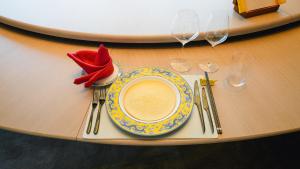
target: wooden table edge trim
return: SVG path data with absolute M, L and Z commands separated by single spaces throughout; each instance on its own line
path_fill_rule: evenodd
M 117 43 L 164 43 L 177 42 L 172 36 L 167 34 L 157 35 L 124 35 L 120 34 L 120 35 L 99 34 L 79 32 L 51 28 L 35 25 L 28 23 L 12 19 L 0 15 L 0 22 L 4 24 L 28 31 L 52 36 L 57 37 L 73 39 L 78 40 L 97 41 Z M 235 36 L 247 34 L 261 31 L 285 25 L 291 23 L 296 22 L 300 20 L 300 14 L 296 15 L 291 15 L 287 13 L 287 16 L 277 20 L 273 20 L 263 23 L 255 25 L 241 26 L 243 27 L 229 29 L 229 36 Z M 200 32 L 200 36 L 193 41 L 204 40 L 203 36 L 205 32 Z
M 91 139 L 77 138 L 77 141 L 84 142 L 94 143 L 98 144 L 117 145 L 139 146 L 167 146 L 186 145 L 207 144 L 223 143 L 228 142 L 244 141 L 263 138 L 282 135 L 292 133 L 299 132 L 300 128 L 294 128 L 296 129 L 292 129 L 283 131 L 278 131 L 267 133 L 253 135 L 245 136 L 230 138 L 217 138 L 205 139 L 201 138 L 191 139 L 171 139 L 151 140 L 147 140 L 117 139 L 94 139 L 96 140 Z
M 10 132 L 22 134 L 32 136 L 42 137 L 54 139 L 59 139 L 64 140 L 75 141 L 91 143 L 103 144 L 112 145 L 118 145 L 141 146 L 166 146 L 185 145 L 208 144 L 220 143 L 240 141 L 244 141 L 263 138 L 282 135 L 296 132 L 300 132 L 300 128 L 296 128 L 282 131 L 276 131 L 267 133 L 251 135 L 238 137 L 228 138 L 222 138 L 221 134 L 219 138 L 204 139 L 200 138 L 192 139 L 170 139 L 150 140 L 146 140 L 118 139 L 87 139 L 76 137 L 67 137 L 58 135 L 50 134 L 39 132 L 35 132 L 26 130 L 22 130 L 9 127 L 1 126 L 0 125 L 0 129 L 3 130 Z
M 1 126 L 0 125 L 0 130 L 2 130 L 15 133 L 27 135 L 32 136 L 48 138 L 55 139 L 60 139 L 64 140 L 75 141 L 77 140 L 76 137 L 67 137 L 62 135 L 46 134 L 48 133 L 37 132 L 25 130 L 18 129 L 9 127 Z

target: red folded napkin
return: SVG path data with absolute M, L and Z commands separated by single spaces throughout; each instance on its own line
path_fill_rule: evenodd
M 106 48 L 101 44 L 97 52 L 95 51 L 81 50 L 74 53 L 67 53 L 67 55 L 77 63 L 87 74 L 80 77 L 74 80 L 74 84 L 80 84 L 85 82 L 85 87 L 89 87 L 96 81 L 109 76 L 113 73 L 114 70 L 111 57 L 110 56 L 107 48 Z

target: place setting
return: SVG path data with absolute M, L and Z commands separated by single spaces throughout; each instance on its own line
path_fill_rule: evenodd
M 145 140 L 160 139 L 184 139 L 207 138 L 217 138 L 221 132 L 221 128 L 216 109 L 212 93 L 211 86 L 213 81 L 209 80 L 208 76 L 190 75 L 181 75 L 174 71 L 158 67 L 145 67 L 137 68 L 129 72 L 122 72 L 117 64 L 114 64 L 106 47 L 100 45 L 98 51 L 93 51 L 81 50 L 74 53 L 68 53 L 69 57 L 82 68 L 82 76 L 74 80 L 74 84 L 84 84 L 84 86 L 93 90 L 93 96 L 84 121 L 82 137 L 85 139 L 141 139 Z
M 139 139 L 143 140 L 166 139 L 187 139 L 216 138 L 223 133 L 213 92 L 213 86 L 219 83 L 217 80 L 211 79 L 209 76 L 219 70 L 219 65 L 214 62 L 212 57 L 198 64 L 198 68 L 204 73 L 192 75 L 187 74 L 192 67 L 183 57 L 170 59 L 170 65 L 173 70 L 169 70 L 161 67 L 139 67 L 134 69 L 129 72 L 124 72 L 120 69 L 120 65 L 114 63 L 107 48 L 102 43 L 97 51 L 81 50 L 74 53 L 68 53 L 67 55 L 82 68 L 82 75 L 74 80 L 74 84 L 84 84 L 85 87 L 93 90 L 92 98 L 82 126 L 83 130 L 82 134 L 82 138 L 87 139 L 102 139 L 106 140 L 115 139 Z M 228 11 L 218 10 L 211 11 L 205 24 L 201 24 L 197 12 L 189 9 L 179 10 L 174 19 L 171 26 L 170 34 L 182 44 L 182 55 L 184 55 L 183 46 L 201 36 L 210 43 L 213 48 L 225 42 L 228 36 L 229 22 Z M 226 78 L 226 82 L 234 87 L 239 87 L 244 86 L 245 82 L 244 74 L 245 74 L 242 54 L 236 54 L 233 58 L 233 62 Z M 206 34 L 199 34 L 203 28 Z M 200 29 L 200 25 L 206 26 Z

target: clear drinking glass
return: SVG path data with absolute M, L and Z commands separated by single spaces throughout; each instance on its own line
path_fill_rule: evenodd
M 209 18 L 205 31 L 205 39 L 210 43 L 212 47 L 214 47 L 222 43 L 227 40 L 228 35 L 229 23 L 229 19 L 228 12 L 225 10 L 216 10 L 211 12 Z M 215 63 L 208 59 L 205 63 L 200 63 L 199 66 L 203 71 L 210 72 L 216 72 L 219 68 L 219 66 Z
M 237 52 L 233 54 L 230 65 L 227 77 L 226 79 L 228 84 L 233 87 L 241 87 L 245 85 L 246 83 L 247 75 L 249 67 L 251 63 L 251 57 L 248 55 L 244 53 L 241 52 Z
M 181 10 L 177 12 L 176 16 L 175 16 L 171 26 L 171 35 L 176 39 L 182 44 L 182 56 L 183 54 L 183 49 L 185 45 L 186 44 L 199 36 L 199 24 L 200 24 L 198 15 L 194 10 L 186 9 L 185 10 Z M 179 72 L 185 72 L 189 71 L 191 67 L 187 60 L 182 58 L 173 58 L 170 64 L 173 69 Z

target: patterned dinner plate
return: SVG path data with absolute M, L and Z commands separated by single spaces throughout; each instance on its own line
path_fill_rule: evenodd
M 128 73 L 124 74 L 117 78 L 110 88 L 107 95 L 106 102 L 107 111 L 110 117 L 115 124 L 122 129 L 130 133 L 142 136 L 156 136 L 168 133 L 175 130 L 182 125 L 189 119 L 193 106 L 193 93 L 189 85 L 182 76 L 168 70 L 157 68 L 140 68 Z

